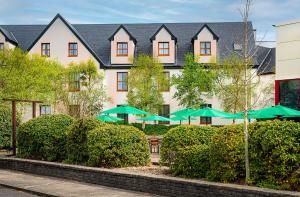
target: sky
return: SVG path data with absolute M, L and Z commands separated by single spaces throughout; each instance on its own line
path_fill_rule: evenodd
M 71 23 L 115 23 L 119 24 L 134 23 L 143 23 L 192 22 L 213 22 L 236 21 L 242 21 L 241 15 L 239 10 L 243 7 L 245 0 L 0 0 L 0 24 L 48 24 L 54 16 L 59 13 Z M 253 23 L 254 28 L 257 29 L 257 40 L 261 41 L 276 41 L 276 36 L 275 28 L 272 26 L 289 20 L 300 19 L 300 0 L 253 0 L 251 8 L 250 19 Z M 274 45 L 272 42 L 268 45 Z

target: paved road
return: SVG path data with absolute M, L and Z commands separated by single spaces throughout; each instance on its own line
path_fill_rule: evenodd
M 11 189 L 10 189 L 0 186 L 0 197 L 38 197 L 35 195 L 33 195 L 19 191 Z
M 4 170 L 0 169 L 0 184 L 10 186 L 15 188 L 24 189 L 27 191 L 38 192 L 44 194 L 48 194 L 56 196 L 65 197 L 86 197 L 84 196 L 91 197 L 153 197 L 154 195 L 143 193 L 125 190 L 98 185 L 90 184 L 61 179 L 50 177 L 40 176 L 24 173 L 14 171 Z M 5 190 L 2 192 L 0 187 L 0 197 L 10 197 L 10 195 L 1 195 L 6 192 L 12 192 L 12 196 L 14 197 L 14 195 L 19 193 L 13 193 L 13 190 Z M 24 193 L 20 193 L 19 197 L 29 197 L 31 196 Z

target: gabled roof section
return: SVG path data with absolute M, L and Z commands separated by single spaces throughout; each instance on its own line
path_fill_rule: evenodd
M 114 33 L 110 36 L 109 40 L 112 41 L 114 40 L 114 36 L 118 33 L 120 29 L 123 29 L 129 36 L 131 41 L 132 40 L 136 45 L 137 41 L 130 32 L 126 29 L 124 25 L 120 25 Z
M 261 46 L 257 46 L 256 59 L 256 64 L 258 65 L 257 70 L 258 75 L 270 74 L 274 74 L 275 73 L 276 57 L 276 49 L 274 48 L 270 48 Z
M 103 65 L 104 67 L 104 63 L 102 61 L 96 54 L 85 40 L 75 28 L 65 19 L 59 14 L 57 14 L 52 20 L 44 29 L 38 36 L 34 41 L 27 49 L 27 51 L 30 51 L 32 48 L 52 25 L 58 18 L 65 24 L 68 28 L 80 41 L 94 57 L 100 64 L 100 66 Z
M 177 40 L 177 38 L 169 29 L 165 24 L 161 25 L 160 27 L 150 39 L 151 43 L 154 39 L 155 40 L 156 35 L 161 31 L 161 29 L 165 28 L 164 29 L 171 35 L 172 40 L 174 40 L 176 44 Z
M 214 39 L 218 41 L 219 38 L 212 30 L 207 24 L 204 24 L 198 32 L 193 36 L 192 41 L 192 43 L 195 39 L 196 41 L 200 32 L 201 33 L 204 28 L 207 28 L 211 34 L 212 34 Z
M 18 45 L 18 42 L 14 36 L 13 33 L 8 31 L 0 26 L 0 31 L 4 36 L 6 41 L 7 41 L 15 45 Z

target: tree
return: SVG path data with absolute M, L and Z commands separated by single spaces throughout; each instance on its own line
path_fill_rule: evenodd
M 179 100 L 179 104 L 188 108 L 200 108 L 202 104 L 206 101 L 204 99 L 212 95 L 213 91 L 215 74 L 211 68 L 210 70 L 211 64 L 204 64 L 198 63 L 198 58 L 193 55 L 190 53 L 185 55 L 185 61 L 181 75 L 173 76 L 172 79 L 172 85 L 176 86 L 177 91 L 173 97 L 178 100 Z
M 63 67 L 56 61 L 45 58 L 38 55 L 30 55 L 18 48 L 12 50 L 6 50 L 0 51 L 0 98 L 32 99 L 39 100 L 48 101 L 53 100 L 54 96 L 54 85 L 59 76 L 59 73 L 62 71 Z
M 60 81 L 57 85 L 56 94 L 57 99 L 57 103 L 63 103 L 65 109 L 69 109 L 68 112 L 71 116 L 75 114 L 70 114 L 70 105 L 74 105 L 78 106 L 78 111 L 74 113 L 81 117 L 88 116 L 92 116 L 98 114 L 103 108 L 104 103 L 109 100 L 106 94 L 105 88 L 103 82 L 104 77 L 103 73 L 98 72 L 97 67 L 94 61 L 89 60 L 87 61 L 83 61 L 79 63 L 70 63 L 66 69 L 62 72 L 62 76 Z
M 145 111 L 150 112 L 154 114 L 158 114 L 159 109 L 160 109 L 164 102 L 163 100 L 162 89 L 169 85 L 169 83 L 164 73 L 164 69 L 162 64 L 156 59 L 150 56 L 146 55 L 140 55 L 134 59 L 133 63 L 133 67 L 129 70 L 128 79 L 128 88 L 127 101 L 129 105 L 139 108 Z

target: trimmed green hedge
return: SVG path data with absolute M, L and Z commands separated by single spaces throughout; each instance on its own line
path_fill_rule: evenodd
M 66 157 L 66 151 L 65 147 L 66 143 L 66 131 L 68 126 L 72 124 L 73 120 L 70 116 L 64 115 L 49 115 L 45 116 L 41 116 L 37 118 L 31 120 L 23 124 L 18 128 L 17 133 L 17 148 L 18 146 L 17 156 L 23 158 L 36 159 L 50 161 L 63 161 Z
M 88 161 L 88 157 L 87 138 L 88 132 L 100 126 L 102 126 L 106 125 L 105 123 L 100 121 L 93 117 L 87 117 L 76 120 L 71 126 L 70 125 L 67 131 L 67 143 L 66 147 L 67 153 L 67 158 L 66 162 L 71 163 L 79 164 L 83 164 Z
M 9 107 L 5 105 L 1 105 L 0 103 L 0 149 L 2 148 L 6 148 L 11 147 L 11 143 L 12 125 L 12 120 L 11 118 L 12 116 L 10 107 Z
M 171 164 L 175 161 L 176 155 L 180 148 L 185 148 L 189 146 L 205 144 L 209 144 L 214 133 L 216 132 L 217 128 L 209 126 L 205 126 L 185 125 L 181 125 L 169 130 L 164 136 L 162 143 L 161 149 L 160 160 L 162 163 L 166 163 Z
M 142 166 L 150 164 L 150 155 L 148 143 L 145 134 L 141 131 L 136 128 L 131 126 L 112 125 L 108 125 L 103 127 L 99 127 L 93 130 L 88 133 L 88 144 L 89 160 L 88 164 L 91 166 L 114 167 Z

